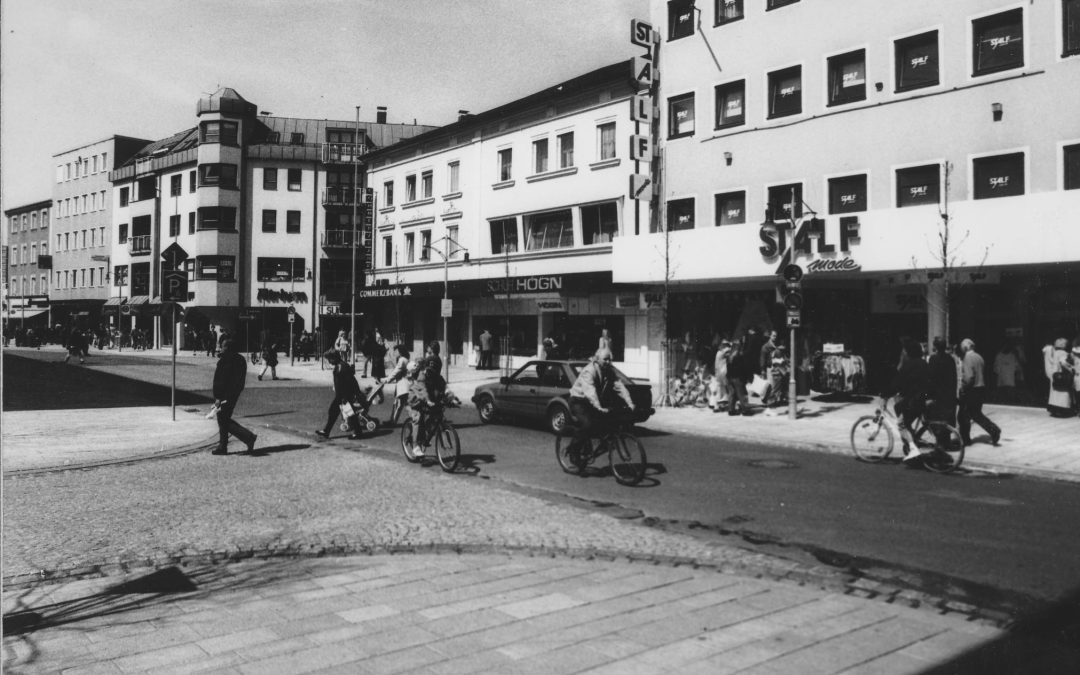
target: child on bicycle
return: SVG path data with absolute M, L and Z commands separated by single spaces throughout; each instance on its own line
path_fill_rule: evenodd
M 913 462 L 920 458 L 921 454 L 912 438 L 912 425 L 925 413 L 927 400 L 931 387 L 931 382 L 929 366 L 923 358 L 922 346 L 913 340 L 905 340 L 902 348 L 900 365 L 891 385 L 883 395 L 886 399 L 895 395 L 894 408 L 899 421 L 904 454 L 903 462 Z
M 415 379 L 409 390 L 408 404 L 410 408 L 414 425 L 415 443 L 413 450 L 414 457 L 422 457 L 425 453 L 424 448 L 428 442 L 425 431 L 427 414 L 442 402 L 446 392 L 446 382 L 441 373 L 442 363 L 440 356 L 440 344 L 434 341 L 427 346 L 424 359 L 419 363 Z
M 570 410 L 577 423 L 574 432 L 574 437 L 570 446 L 573 451 L 580 448 L 587 439 L 598 435 L 611 424 L 614 413 L 611 409 L 612 405 L 618 405 L 619 399 L 631 411 L 635 410 L 635 405 L 627 388 L 618 379 L 612 365 L 612 354 L 609 349 L 600 348 L 579 374 L 570 391 Z

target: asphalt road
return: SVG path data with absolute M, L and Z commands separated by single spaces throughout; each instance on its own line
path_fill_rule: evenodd
M 894 465 L 864 465 L 841 456 L 730 442 L 720 439 L 642 431 L 650 462 L 650 477 L 637 489 L 620 486 L 601 470 L 584 477 L 563 474 L 555 462 L 552 436 L 538 428 L 509 425 L 481 426 L 473 408 L 464 408 L 450 413 L 462 436 L 464 472 L 558 502 L 570 502 L 623 517 L 642 516 L 659 528 L 676 530 L 793 559 L 821 562 L 930 592 L 963 598 L 973 604 L 1023 614 L 1044 603 L 1077 598 L 1080 580 L 1080 538 L 1075 537 L 1075 523 L 1080 521 L 1080 490 L 1075 485 L 1014 478 L 939 476 Z M 313 430 L 322 425 L 332 395 L 328 385 L 291 381 L 251 383 L 237 411 L 246 424 L 299 432 L 318 446 Z M 167 403 L 170 372 L 158 358 L 110 354 L 90 367 L 157 385 L 141 391 L 142 404 Z M 207 400 L 213 358 L 180 364 L 176 375 L 186 404 Z M 364 440 L 357 452 L 400 459 L 396 429 L 384 429 Z M 12 389 L 5 371 L 5 408 Z M 389 415 L 388 403 L 375 412 L 384 419 Z M 356 445 L 339 438 L 333 445 Z M 36 395 L 49 397 L 47 388 Z

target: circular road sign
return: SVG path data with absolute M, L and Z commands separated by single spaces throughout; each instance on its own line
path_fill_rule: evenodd
M 791 284 L 794 284 L 800 282 L 804 274 L 803 270 L 799 265 L 792 263 L 785 266 L 782 273 L 785 281 Z

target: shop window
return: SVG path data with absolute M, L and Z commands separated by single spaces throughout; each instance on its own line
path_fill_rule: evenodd
M 733 22 L 744 18 L 744 13 L 743 0 L 715 0 L 715 25 L 721 25 Z
M 232 256 L 223 256 L 205 255 L 207 256 L 196 256 L 196 279 L 201 280 L 215 280 L 225 282 L 230 282 L 235 280 L 235 258 Z
M 559 156 L 559 169 L 568 168 L 574 166 L 574 136 L 573 132 L 567 132 L 557 136 L 557 141 Z
M 772 72 L 768 74 L 769 97 L 769 106 L 768 117 L 772 119 L 801 113 L 801 66 L 794 66 L 781 70 Z
M 619 229 L 617 204 L 613 202 L 581 207 L 581 222 L 584 245 L 608 243 L 618 236 Z
M 498 151 L 497 156 L 498 160 L 499 180 L 504 181 L 512 180 L 512 148 L 506 148 Z
M 271 168 L 263 168 L 263 190 L 276 191 L 278 187 L 278 172 L 277 168 Z
M 237 185 L 237 166 L 233 164 L 215 164 L 204 164 L 199 166 L 199 183 L 200 187 L 208 187 L 235 188 Z
M 1080 189 L 1080 144 L 1076 144 L 1064 147 L 1063 151 L 1064 155 L 1064 175 L 1063 186 L 1065 190 Z
M 297 210 L 288 210 L 287 212 L 286 233 L 300 233 L 301 229 L 301 212 Z
M 669 200 L 667 206 L 667 225 L 669 231 L 688 230 L 694 229 L 695 225 L 695 198 L 684 198 L 680 199 Z
M 734 191 L 715 195 L 715 226 L 742 224 L 746 222 L 746 191 Z
M 767 211 L 766 220 L 775 221 L 792 220 L 792 202 L 794 202 L 794 218 L 800 218 L 802 214 L 802 187 L 801 183 L 780 185 L 768 187 Z
M 972 21 L 973 41 L 973 76 L 979 76 L 1024 66 L 1023 39 L 1023 9 L 1016 9 Z
M 745 123 L 745 80 L 718 85 L 715 89 L 716 120 L 715 125 L 717 129 L 741 125 Z
M 523 227 L 525 234 L 525 251 L 573 247 L 573 232 L 572 217 L 570 209 L 524 216 Z
M 937 30 L 895 41 L 895 69 L 896 91 L 901 92 L 939 84 L 939 68 L 938 35 Z
M 208 206 L 210 207 L 199 207 L 198 212 L 198 230 L 211 230 L 232 231 L 236 229 L 236 208 L 230 207 Z
M 669 138 L 676 138 L 688 136 L 694 134 L 695 112 L 695 97 L 693 92 L 668 99 L 668 132 Z
M 493 254 L 501 254 L 514 253 L 518 251 L 518 245 L 517 226 L 516 219 L 512 218 L 490 221 L 491 250 Z
M 897 208 L 916 206 L 928 204 L 937 204 L 939 200 L 940 183 L 939 164 L 923 165 L 896 170 L 896 204 Z
M 279 282 L 304 281 L 306 262 L 305 258 L 264 258 L 260 257 L 257 261 L 257 279 L 261 282 Z
M 829 106 L 838 105 L 861 101 L 866 99 L 866 83 L 865 50 L 859 50 L 841 55 L 828 58 L 829 96 Z
M 1024 153 L 1020 152 L 988 157 L 984 157 L 973 160 L 973 167 L 974 199 L 985 199 L 1020 195 L 1024 194 L 1025 171 L 1024 162 Z
M 597 125 L 598 157 L 598 161 L 613 159 L 616 157 L 616 141 L 615 137 L 616 129 L 616 125 L 614 121 Z
M 669 40 L 674 40 L 689 36 L 694 34 L 695 17 L 694 12 L 694 0 L 669 0 L 668 5 L 668 12 Z
M 182 192 L 182 175 L 178 174 L 170 177 L 170 196 L 179 196 Z
M 548 139 L 544 138 L 533 141 L 533 146 L 534 174 L 541 174 L 548 171 Z
M 852 213 L 865 211 L 867 207 L 867 177 L 864 173 L 859 175 L 828 179 L 829 195 L 829 210 L 830 214 Z
M 288 183 L 287 188 L 290 191 L 302 191 L 302 169 L 298 168 L 289 168 L 287 171 L 287 179 Z
M 1080 54 L 1080 0 L 1062 0 L 1062 15 L 1063 49 L 1062 56 L 1068 56 Z
M 277 213 L 276 210 L 262 210 L 262 232 L 267 233 L 272 233 L 276 232 L 276 217 Z

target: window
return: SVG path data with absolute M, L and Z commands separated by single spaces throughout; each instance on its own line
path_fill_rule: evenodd
M 198 230 L 220 230 L 231 231 L 236 229 L 236 209 L 233 207 L 227 207 L 211 206 L 198 208 Z
M 236 188 L 237 166 L 233 164 L 204 164 L 199 166 L 200 179 L 199 186 L 215 186 L 225 188 Z
M 548 139 L 544 138 L 533 141 L 534 174 L 540 174 L 548 171 Z
M 416 175 L 410 175 L 406 177 L 405 182 L 406 193 L 405 195 L 406 203 L 416 201 Z
M 1022 195 L 1025 189 L 1025 178 L 1024 153 L 1020 152 L 994 156 L 973 159 L 974 193 L 974 199 L 984 199 Z
M 121 187 L 119 193 L 119 206 L 124 207 L 128 206 L 130 197 L 130 187 Z
M 695 225 L 695 202 L 694 198 L 668 200 L 667 217 L 667 226 L 669 231 L 687 230 L 694 229 Z
M 618 236 L 619 229 L 617 204 L 613 202 L 581 207 L 581 222 L 583 241 L 585 245 L 608 243 Z
M 446 236 L 448 239 L 448 253 L 451 258 L 461 250 L 461 246 L 457 243 L 459 239 L 459 227 L 455 225 L 456 226 L 448 226 L 446 232 Z
M 668 103 L 668 133 L 670 139 L 692 135 L 694 131 L 694 93 L 691 93 L 669 98 Z
M 384 207 L 390 207 L 394 205 L 394 185 L 393 181 L 386 181 L 383 185 L 383 197 Z
M 1080 0 L 1062 0 L 1063 56 L 1067 56 L 1080 54 Z
M 456 161 L 448 163 L 448 181 L 447 190 L 449 194 L 452 194 L 460 192 L 460 163 Z
M 425 262 L 430 261 L 431 257 L 430 247 L 431 248 L 431 231 L 421 231 L 421 244 L 420 261 Z
M 1064 169 L 1063 186 L 1064 190 L 1080 189 L 1080 144 L 1074 144 L 1063 148 L 1064 159 Z
M 574 132 L 567 132 L 557 136 L 557 140 L 560 163 L 560 168 L 568 168 L 574 166 Z
M 262 232 L 267 233 L 271 233 L 276 232 L 276 217 L 277 213 L 276 210 L 262 210 Z
M 937 204 L 939 200 L 940 179 L 939 174 L 939 164 L 923 165 L 896 170 L 896 204 L 897 208 L 916 206 L 927 204 Z
M 800 0 L 767 0 L 766 10 L 769 11 L 782 7 L 796 3 Z
M 433 196 L 433 172 L 429 170 L 423 172 L 421 175 L 421 199 L 427 199 Z
M 178 214 L 169 216 L 169 237 L 176 237 L 180 235 L 181 223 L 181 218 Z
M 499 180 L 504 181 L 512 180 L 512 148 L 506 148 L 498 151 L 498 158 Z
M 405 235 L 405 263 L 410 264 L 415 262 L 415 236 L 412 232 Z
M 278 183 L 278 172 L 277 168 L 263 168 L 263 190 L 276 191 Z
M 896 91 L 900 92 L 939 84 L 938 36 L 936 30 L 895 41 L 895 69 Z
M 122 245 L 126 243 L 128 239 L 128 232 L 129 226 L 125 223 L 119 225 L 118 232 L 118 243 Z M 65 243 L 67 243 L 67 236 L 65 233 Z
M 217 143 L 229 145 L 237 145 L 238 123 L 230 121 L 208 121 L 201 124 L 201 143 Z
M 745 80 L 735 81 L 715 87 L 716 116 L 715 125 L 717 129 L 741 125 L 745 123 Z
M 305 137 L 303 133 L 298 133 L 294 132 L 290 134 L 290 144 L 295 145 L 303 145 Z
M 182 175 L 178 174 L 170 177 L 170 196 L 179 196 L 182 192 Z
M 127 285 L 128 273 L 128 265 L 118 265 L 114 267 L 113 279 L 114 281 L 114 286 L 121 287 Z
M 195 271 L 196 279 L 201 280 L 234 281 L 235 277 L 235 258 L 232 256 L 205 255 L 196 257 L 196 267 Z
M 745 191 L 734 191 L 715 195 L 715 226 L 739 224 L 746 223 L 746 196 Z
M 769 97 L 769 104 L 768 117 L 772 119 L 801 113 L 801 65 L 773 72 L 768 75 Z
M 839 214 L 865 211 L 867 207 L 867 178 L 865 174 L 829 179 L 828 183 L 829 189 L 829 214 Z
M 518 252 L 517 222 L 515 218 L 508 218 L 506 219 L 495 220 L 490 222 L 491 250 L 493 254 L 504 254 Z
M 715 0 L 715 25 L 721 25 L 733 22 L 738 20 L 744 18 L 743 0 Z
M 196 230 L 196 212 L 188 212 L 188 234 L 195 234 Z
M 794 217 L 799 219 L 802 215 L 802 183 L 770 186 L 767 192 L 767 209 L 766 220 L 792 220 L 791 207 L 794 200 Z
M 287 171 L 287 179 L 288 183 L 287 187 L 289 191 L 300 191 L 302 188 L 302 170 L 299 168 L 289 168 Z
M 609 122 L 598 125 L 597 129 L 598 149 L 598 160 L 601 161 L 616 158 L 616 141 L 615 136 L 616 130 L 616 126 L 615 122 Z
M 670 0 L 668 3 L 668 12 L 669 40 L 674 40 L 693 35 L 695 22 L 694 15 L 694 4 L 693 0 Z
M 189 192 L 194 193 L 197 187 L 197 172 L 193 170 L 189 172 Z
M 389 235 L 383 238 L 383 267 L 391 267 L 394 265 L 393 256 L 393 250 L 392 239 Z
M 281 282 L 298 281 L 305 281 L 306 258 L 264 258 L 260 257 L 257 261 L 257 281 Z
M 978 76 L 1024 66 L 1023 39 L 1023 9 L 1015 9 L 972 21 L 973 39 L 973 75 Z
M 573 247 L 573 228 L 571 211 L 567 209 L 539 214 L 525 215 L 523 224 L 525 235 L 525 250 L 538 250 Z
M 828 106 L 837 105 L 866 100 L 866 85 L 865 50 L 859 50 L 845 54 L 828 58 L 829 95 Z
M 107 152 L 103 152 L 101 155 L 101 170 L 104 171 L 108 170 L 107 163 Z
M 301 212 L 297 210 L 287 210 L 286 233 L 293 234 L 300 233 L 301 229 Z

